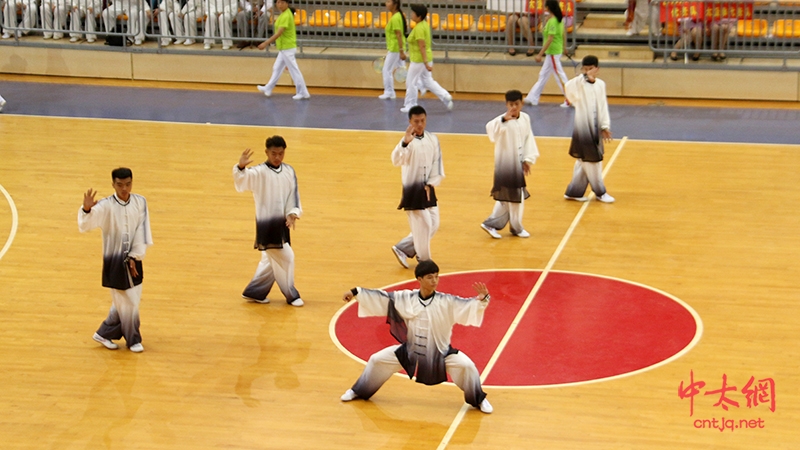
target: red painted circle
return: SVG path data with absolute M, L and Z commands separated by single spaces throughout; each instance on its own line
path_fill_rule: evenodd
M 698 340 L 701 328 L 700 320 L 688 306 L 676 299 L 654 289 L 621 280 L 584 274 L 550 271 L 486 378 L 485 386 L 544 386 L 593 381 L 628 374 L 663 363 L 686 350 Z M 543 272 L 530 270 L 509 270 L 505 271 L 483 271 L 441 275 L 438 290 L 466 297 L 475 295 L 470 285 L 475 281 L 484 281 L 492 294 L 492 299 L 480 328 L 457 326 L 453 330 L 452 345 L 467 354 L 482 373 Z M 357 318 L 357 305 L 353 301 L 335 319 L 335 337 L 345 349 L 364 362 L 373 353 L 396 342 L 390 334 L 384 317 Z M 415 280 L 391 286 L 388 290 L 414 289 L 418 287 Z

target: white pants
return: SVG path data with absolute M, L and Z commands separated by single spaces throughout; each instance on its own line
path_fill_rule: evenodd
M 266 86 L 266 90 L 271 93 L 274 88 L 277 84 L 279 78 L 285 68 L 288 67 L 289 73 L 296 87 L 296 93 L 299 95 L 310 96 L 303 77 L 295 58 L 296 48 L 284 50 L 280 50 L 273 66 L 271 78 Z
M 538 104 L 542 92 L 547 81 L 552 74 L 556 80 L 558 87 L 564 96 L 564 89 L 563 85 L 568 81 L 568 79 L 562 67 L 560 59 L 560 55 L 546 55 L 544 61 L 542 68 L 539 74 L 539 78 L 526 97 L 526 101 L 534 104 Z
M 385 95 L 391 96 L 395 95 L 393 74 L 395 69 L 405 66 L 405 61 L 401 60 L 399 52 L 387 52 L 384 62 L 384 65 L 382 71 L 384 91 Z
M 368 399 L 395 373 L 403 369 L 395 353 L 401 345 L 393 345 L 374 353 L 370 358 L 362 374 L 352 388 L 359 398 Z M 452 380 L 465 394 L 465 398 L 468 403 L 481 403 L 472 399 L 478 396 L 477 391 L 481 391 L 480 382 L 480 375 L 473 361 L 462 352 L 445 356 L 445 363 L 446 371 Z
M 233 17 L 231 11 L 227 6 L 221 11 L 217 11 L 213 10 L 208 13 L 205 32 L 205 44 L 213 44 L 215 41 L 214 37 L 217 33 L 217 28 L 222 39 L 222 45 L 229 47 L 233 46 L 232 38 L 232 19 Z
M 512 202 L 496 201 L 491 215 L 482 223 L 487 226 L 499 230 L 504 228 L 506 224 L 510 224 L 510 232 L 515 235 L 521 233 L 524 229 L 522 222 L 524 207 L 524 202 L 516 203 Z
M 142 283 L 137 286 L 126 290 L 111 289 L 112 305 L 108 315 L 97 331 L 98 334 L 106 339 L 112 340 L 116 340 L 124 337 L 129 348 L 133 345 L 141 343 L 142 339 L 139 331 L 139 308 L 142 292 Z
M 190 9 L 183 17 L 183 27 L 185 35 L 187 39 L 191 39 L 198 36 L 197 27 L 197 22 L 198 16 L 201 16 L 201 11 L 194 9 Z
M 70 15 L 70 37 L 80 38 L 82 29 L 81 23 L 81 19 L 85 17 L 86 40 L 96 40 L 96 34 L 94 34 L 96 27 L 97 13 L 100 9 L 90 11 L 86 8 L 76 8 L 71 10 Z
M 572 179 L 566 190 L 565 195 L 572 197 L 580 197 L 584 196 L 587 186 L 589 184 L 596 196 L 600 197 L 606 193 L 606 189 L 603 182 L 602 175 L 602 162 L 587 162 L 577 159 L 574 166 Z
M 406 82 L 406 92 L 404 104 L 405 109 L 418 105 L 418 88 L 424 88 L 428 90 L 438 97 L 445 105 L 451 98 L 450 94 L 435 81 L 432 76 L 423 63 L 419 63 L 411 62 L 408 70 Z M 432 66 L 432 61 L 428 63 Z
M 258 300 L 262 300 L 266 299 L 274 283 L 277 282 L 279 288 L 288 302 L 296 300 L 300 295 L 294 285 L 294 254 L 290 244 L 284 244 L 283 248 L 269 249 L 262 252 L 262 258 L 258 265 L 255 275 L 245 289 L 242 295 L 246 297 Z
M 159 22 L 160 32 L 162 36 L 162 44 L 168 44 L 170 40 L 169 33 L 169 29 L 167 25 L 168 21 L 172 28 L 173 34 L 176 38 L 182 38 L 185 36 L 184 29 L 184 22 L 179 16 L 181 9 L 180 3 L 175 0 L 162 1 L 159 7 Z
M 146 13 L 151 10 L 145 2 L 145 8 L 140 10 L 138 3 L 132 0 L 126 4 L 118 0 L 109 6 L 101 13 L 107 33 L 114 32 L 118 15 L 127 14 L 128 18 L 128 33 L 132 34 L 135 40 L 144 41 L 145 37 L 144 29 L 146 28 L 149 21 Z
M 11 31 L 6 28 L 17 27 L 18 25 L 16 18 L 17 16 L 16 9 L 18 5 L 22 11 L 22 28 L 31 28 L 36 25 L 36 17 L 38 10 L 38 6 L 35 0 L 4 0 L 5 5 L 3 9 L 3 32 L 10 35 Z M 28 31 L 21 32 L 17 31 L 17 37 L 21 34 L 28 35 Z
M 68 8 L 64 0 L 44 0 L 41 5 L 40 12 L 42 26 L 44 30 L 43 36 L 46 38 L 54 37 L 59 38 L 63 37 L 63 30 L 66 29 L 66 19 Z
M 649 15 L 649 0 L 636 0 L 634 15 L 633 19 L 630 25 L 630 31 L 635 34 L 639 34 L 647 24 Z
M 394 246 L 410 257 L 414 257 L 416 254 L 418 260 L 422 261 L 431 259 L 430 243 L 439 226 L 439 215 L 438 206 L 420 210 L 407 210 L 408 221 L 412 232 Z

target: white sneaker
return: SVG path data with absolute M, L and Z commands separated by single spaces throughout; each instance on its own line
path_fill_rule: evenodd
M 522 232 L 516 234 L 516 236 L 522 238 L 526 238 L 530 237 L 530 233 L 525 230 L 520 231 Z
M 204 44 L 204 49 L 206 50 L 210 50 L 212 48 L 211 44 Z
M 395 246 L 392 246 L 392 250 L 399 263 L 405 268 L 408 269 L 409 265 L 407 261 L 407 255 Z
M 93 43 L 97 40 L 94 38 L 87 38 L 87 42 L 89 43 Z
M 344 402 L 348 402 L 358 398 L 357 394 L 351 389 L 349 389 L 339 398 Z
M 223 45 L 222 49 L 225 50 L 229 50 L 231 47 L 232 46 L 224 45 Z
M 599 201 L 605 203 L 613 203 L 615 200 L 615 198 L 606 193 L 596 199 Z
M 451 96 L 448 96 L 446 99 L 445 104 L 448 111 L 452 111 L 454 106 L 454 104 Z
M 628 29 L 626 33 L 626 36 L 632 36 L 637 35 L 639 34 L 632 29 Z
M 7 33 L 3 33 L 2 38 L 3 39 L 9 39 L 11 38 L 11 34 L 10 34 L 6 32 Z
M 288 303 L 292 306 L 299 307 L 300 307 L 304 305 L 304 301 L 300 298 L 298 298 Z
M 497 230 L 482 223 L 480 226 L 483 230 L 487 232 L 492 238 L 497 239 L 501 239 L 502 236 L 497 232 Z
M 560 108 L 567 108 L 571 107 L 571 104 L 566 101 L 558 106 L 562 107 Z
M 311 95 L 297 94 L 293 96 L 292 95 L 292 99 L 297 100 L 302 100 L 309 99 Z
M 118 349 L 118 345 L 110 340 L 104 338 L 97 333 L 94 333 L 93 337 L 92 337 L 95 341 L 100 343 L 108 349 L 115 350 L 113 349 Z
M 257 299 L 249 297 L 242 295 L 242 298 L 248 301 L 248 302 L 252 302 L 262 304 L 267 304 L 271 301 L 267 298 L 261 299 Z
M 52 38 L 54 36 L 51 34 L 44 34 L 43 37 L 43 39 L 47 40 Z
M 134 41 L 134 45 L 138 46 L 142 45 L 143 41 L 142 39 L 135 39 Z
M 181 44 L 183 41 L 183 39 L 181 38 L 176 38 L 173 43 L 176 44 Z
M 266 97 L 270 97 L 271 95 L 271 91 L 267 90 L 266 85 L 258 85 L 257 88 L 259 91 L 263 93 Z
M 387 94 L 385 93 L 377 97 L 382 100 L 390 99 L 394 99 L 396 98 L 396 94 Z
M 7 102 L 6 101 L 6 100 L 0 97 L 0 112 L 2 111 Z
M 130 349 L 129 350 L 136 353 L 139 353 L 143 352 L 144 349 L 141 343 L 137 343 L 128 348 Z
M 523 102 L 525 105 L 536 106 L 538 105 L 538 101 L 534 102 L 535 101 L 530 100 L 526 97 L 527 98 L 524 98 Z
M 183 45 L 188 46 L 195 44 L 195 41 L 191 39 L 186 39 L 183 43 Z
M 589 198 L 585 196 L 579 197 L 572 197 L 565 194 L 564 197 L 565 199 L 575 201 L 582 202 L 586 202 L 588 199 Z
M 79 41 L 79 38 L 77 37 L 71 37 L 70 40 L 71 43 L 74 43 Z
M 403 107 L 399 110 L 404 113 L 408 113 L 410 111 L 411 107 Z
M 168 46 L 172 43 L 171 39 L 162 39 L 161 44 L 163 46 Z
M 427 88 L 423 87 L 420 89 L 420 93 L 419 95 L 420 97 L 424 97 L 427 93 L 428 92 Z
M 493 412 L 493 408 L 486 398 L 480 403 L 479 407 L 480 411 L 486 414 L 490 414 Z

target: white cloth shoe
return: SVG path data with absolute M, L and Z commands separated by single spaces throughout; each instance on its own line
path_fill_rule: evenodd
M 267 90 L 266 85 L 258 85 L 257 88 L 259 91 L 263 93 L 266 97 L 270 97 L 271 95 L 271 91 Z
M 246 295 L 242 295 L 242 298 L 248 301 L 248 302 L 252 302 L 262 304 L 266 304 L 270 303 L 270 300 L 267 298 L 261 300 L 245 296 Z
M 188 46 L 195 44 L 195 41 L 191 39 L 186 39 L 183 43 L 183 45 Z
M 563 108 L 567 108 L 571 107 L 571 103 L 570 105 L 566 100 L 565 102 L 559 105 L 559 106 Z
M 292 99 L 297 100 L 302 100 L 309 99 L 311 95 L 297 94 L 293 96 L 292 95 Z
M 538 105 L 538 101 L 536 102 L 534 102 L 526 97 L 525 97 L 523 101 L 523 102 L 525 105 L 536 106 Z
M 356 394 L 352 389 L 348 389 L 340 398 L 342 402 L 349 402 L 359 397 Z
M 378 96 L 378 98 L 382 100 L 390 99 L 394 99 L 396 98 L 396 94 L 387 94 L 385 93 Z
M 452 111 L 454 107 L 454 104 L 451 96 L 449 96 L 445 99 L 447 100 L 444 102 L 446 107 L 448 111 Z
M 161 45 L 164 46 L 168 46 L 172 43 L 171 39 L 162 39 L 161 41 Z
M 530 237 L 530 233 L 523 229 L 521 232 L 516 234 L 516 236 L 522 238 L 526 238 Z
M 143 352 L 144 349 L 141 343 L 136 343 L 138 344 L 135 344 L 130 347 L 129 348 L 130 351 L 135 353 L 139 353 Z
M 395 246 L 392 246 L 392 250 L 400 265 L 407 269 L 409 268 L 409 263 L 408 265 L 407 257 L 404 252 L 403 252 Z
M 300 298 L 298 298 L 288 303 L 292 306 L 299 307 L 300 307 L 304 305 L 304 301 Z
M 497 232 L 497 230 L 482 223 L 480 226 L 487 233 L 493 238 L 496 239 L 501 239 L 502 236 Z
M 89 43 L 93 43 L 97 40 L 94 38 L 87 38 L 87 42 Z
M 210 44 L 204 44 L 204 49 L 206 50 L 210 50 L 212 47 L 212 45 Z
M 486 398 L 480 403 L 479 407 L 480 411 L 486 414 L 490 414 L 493 412 L 493 408 Z
M 71 37 L 70 40 L 71 43 L 74 43 L 79 41 L 79 38 L 77 37 Z
M 92 337 L 95 341 L 100 343 L 108 349 L 109 349 L 113 350 L 118 349 L 118 345 L 110 340 L 104 338 L 97 333 L 94 333 L 93 337 Z
M 615 200 L 615 198 L 606 193 L 596 199 L 599 201 L 605 203 L 613 203 Z
M 404 113 L 408 113 L 410 111 L 411 107 L 403 107 L 399 110 Z
M 564 197 L 565 199 L 575 201 L 581 202 L 585 202 L 589 199 L 588 198 L 584 196 L 580 197 L 572 197 L 565 194 Z

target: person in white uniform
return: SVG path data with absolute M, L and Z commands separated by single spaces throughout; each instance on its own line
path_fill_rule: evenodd
M 605 83 L 597 77 L 599 61 L 596 56 L 588 55 L 582 59 L 582 74 L 568 81 L 565 87 L 567 98 L 575 108 L 573 133 L 569 153 L 575 160 L 572 179 L 565 192 L 566 200 L 587 201 L 585 194 L 586 188 L 590 185 L 597 199 L 602 202 L 611 203 L 616 199 L 607 193 L 602 177 L 602 163 L 604 151 L 604 142 L 610 142 L 612 138 Z
M 182 6 L 180 0 L 162 0 L 153 13 L 158 16 L 159 30 L 161 36 L 161 46 L 169 46 L 173 41 L 169 33 L 168 23 L 171 26 L 172 32 L 175 37 L 174 43 L 178 44 L 185 40 L 184 33 L 184 22 L 181 17 Z
M 507 112 L 486 123 L 486 129 L 489 140 L 495 144 L 494 154 L 495 158 L 493 185 L 491 194 L 495 201 L 493 212 L 481 225 L 482 229 L 495 239 L 502 238 L 498 231 L 508 224 L 512 235 L 524 238 L 531 236 L 522 225 L 524 202 L 530 195 L 526 188 L 525 176 L 530 175 L 531 167 L 539 156 L 538 148 L 533 134 L 529 115 L 521 111 L 523 104 L 522 92 L 512 89 L 505 94 Z
M 81 39 L 83 30 L 82 23 L 82 18 L 85 22 L 86 39 L 88 43 L 92 43 L 96 41 L 96 36 L 95 32 L 97 27 L 97 20 L 100 16 L 102 12 L 102 0 L 72 0 L 70 15 L 70 42 L 77 42 Z
M 345 402 L 360 399 L 369 400 L 393 374 L 404 369 L 410 378 L 416 377 L 416 382 L 428 385 L 434 385 L 447 381 L 447 374 L 463 392 L 467 403 L 487 414 L 491 413 L 493 409 L 481 387 L 480 375 L 474 363 L 468 356 L 451 346 L 452 327 L 456 324 L 479 327 L 482 323 L 484 312 L 491 298 L 485 283 L 477 282 L 472 285 L 478 295 L 469 299 L 436 291 L 439 278 L 439 268 L 432 260 L 420 262 L 414 272 L 419 285 L 420 289 L 389 292 L 358 287 L 344 293 L 343 300 L 348 302 L 355 298 L 358 302 L 358 317 L 386 316 L 390 325 L 390 331 L 400 344 L 391 346 L 379 351 L 371 356 L 362 374 L 352 387 L 339 398 Z
M 241 155 L 238 163 L 233 166 L 233 175 L 235 188 L 238 192 L 251 191 L 254 197 L 256 209 L 256 236 L 254 248 L 262 252 L 262 258 L 254 276 L 243 292 L 243 298 L 258 303 L 269 303 L 268 295 L 275 281 L 289 305 L 300 307 L 304 304 L 294 284 L 294 253 L 291 247 L 290 230 L 295 228 L 295 224 L 302 212 L 295 171 L 290 165 L 283 163 L 286 146 L 285 140 L 280 136 L 274 136 L 266 139 L 266 149 L 267 161 L 254 167 L 247 167 L 252 161 L 253 152 L 248 148 Z
M 207 18 L 205 32 L 204 49 L 211 49 L 215 41 L 215 37 L 218 32 L 222 42 L 223 51 L 232 48 L 232 21 L 235 14 L 238 10 L 237 4 L 237 0 L 207 0 L 206 7 Z
M 405 268 L 409 267 L 407 258 L 416 256 L 419 261 L 431 260 L 430 240 L 439 228 L 439 211 L 435 189 L 445 176 L 442 161 L 442 154 L 438 139 L 435 135 L 425 130 L 426 126 L 426 110 L 420 106 L 415 106 L 408 112 L 409 123 L 404 136 L 391 153 L 392 165 L 401 167 L 402 197 L 398 208 L 406 211 L 411 230 L 410 234 L 392 247 L 392 251 L 400 264 Z
M 71 6 L 71 0 L 42 0 L 40 9 L 41 23 L 43 30 L 43 38 L 48 39 L 61 40 L 64 36 L 64 30 L 67 24 L 66 20 L 67 14 Z
M 124 14 L 128 16 L 128 32 L 134 37 L 134 45 L 141 45 L 145 39 L 145 30 L 148 24 L 151 13 L 151 9 L 149 3 L 145 1 L 141 3 L 142 8 L 140 8 L 140 3 L 135 0 L 110 0 L 106 9 L 102 11 L 102 16 L 105 26 L 106 32 L 114 32 L 116 25 L 117 17 Z
M 119 168 L 112 171 L 112 184 L 116 194 L 97 201 L 93 200 L 98 192 L 89 189 L 84 195 L 83 204 L 78 213 L 77 219 L 80 232 L 85 232 L 101 227 L 103 240 L 103 258 L 102 285 L 111 289 L 112 305 L 107 317 L 92 338 L 109 349 L 117 349 L 118 345 L 112 341 L 124 337 L 128 348 L 133 352 L 143 352 L 140 330 L 139 307 L 142 293 L 143 269 L 142 261 L 147 247 L 153 244 L 147 202 L 143 196 L 132 193 L 132 171 L 127 168 Z
M 36 26 L 38 7 L 36 0 L 3 0 L 3 30 L 2 39 L 9 39 L 13 36 L 8 28 L 18 27 L 21 22 L 23 28 L 29 29 Z M 30 31 L 16 31 L 16 37 L 23 35 L 28 35 Z M 21 21 L 17 23 L 17 12 L 21 12 Z

